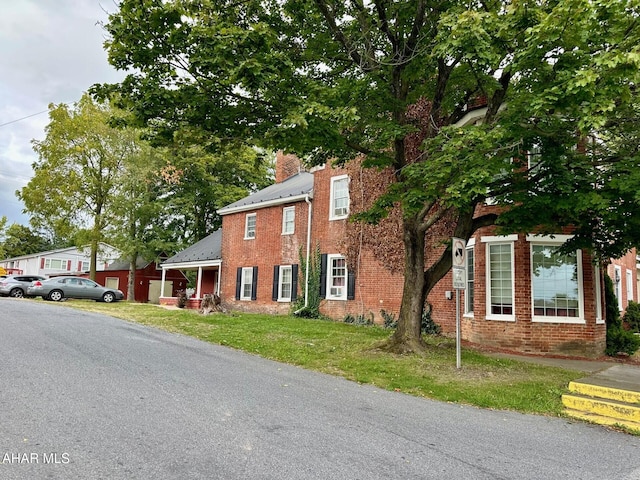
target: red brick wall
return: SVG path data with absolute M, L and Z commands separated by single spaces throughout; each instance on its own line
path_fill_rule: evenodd
M 276 158 L 276 169 L 275 182 L 280 183 L 292 176 L 300 172 L 302 168 L 302 164 L 296 155 L 288 154 L 285 155 L 282 151 L 278 151 Z
M 363 249 L 360 253 L 359 261 L 354 265 L 347 265 L 348 269 L 356 274 L 355 300 L 322 300 L 320 308 L 322 314 L 341 321 L 348 314 L 373 319 L 379 324 L 383 321 L 380 311 L 384 310 L 397 318 L 400 307 L 403 283 L 402 275 L 392 275 L 377 261 L 370 251 Z M 327 165 L 323 168 L 314 172 L 314 186 L 312 238 L 313 245 L 319 244 L 321 253 L 332 254 L 344 254 L 344 244 L 345 228 L 347 220 L 329 220 L 331 178 L 337 176 L 346 174 L 346 170 Z
M 462 334 L 463 338 L 474 343 L 528 353 L 587 356 L 598 356 L 603 353 L 606 341 L 606 328 L 604 323 L 596 321 L 595 273 L 590 256 L 582 252 L 583 294 L 585 324 L 560 323 L 532 322 L 530 243 L 526 241 L 526 235 L 518 235 L 518 241 L 514 242 L 515 321 L 486 320 L 486 244 L 480 241 L 482 235 L 492 234 L 489 228 L 476 235 L 476 242 L 474 250 L 475 277 L 474 282 L 475 297 L 473 317 L 462 317 Z M 434 306 L 433 315 L 434 321 L 442 326 L 444 332 L 452 336 L 455 332 L 455 292 L 452 288 L 451 274 L 448 274 L 436 287 L 428 299 Z M 454 299 L 450 301 L 444 299 L 445 290 L 453 291 Z M 461 312 L 463 312 L 463 295 L 461 291 Z
M 221 300 L 228 309 L 251 312 L 279 313 L 285 314 L 290 312 L 291 303 L 272 301 L 273 270 L 275 265 L 288 265 L 299 264 L 299 252 L 301 247 L 306 253 L 307 217 L 308 207 L 305 201 L 226 215 L 223 217 L 221 289 Z M 247 301 L 235 300 L 236 282 L 236 272 L 238 267 L 255 267 L 258 267 L 257 297 L 256 301 Z M 293 235 L 282 235 L 282 217 L 283 207 L 295 206 L 295 229 Z M 256 213 L 256 234 L 254 239 L 244 240 L 246 213 Z M 298 294 L 302 291 L 299 285 Z

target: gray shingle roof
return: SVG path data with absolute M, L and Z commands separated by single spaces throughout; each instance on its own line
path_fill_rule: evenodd
M 274 184 L 231 204 L 219 209 L 218 213 L 222 215 L 236 211 L 249 210 L 255 208 L 259 208 L 264 204 L 271 204 L 286 203 L 289 201 L 299 201 L 302 197 L 311 193 L 313 189 L 313 174 L 306 172 L 301 172 L 280 183 Z
M 116 260 L 105 269 L 108 270 L 113 271 L 120 270 L 129 270 L 129 260 L 121 258 Z M 141 257 L 138 257 L 136 261 L 136 269 L 143 269 L 152 262 L 148 261 Z
M 189 247 L 166 260 L 163 265 L 214 260 L 221 260 L 221 250 L 222 230 L 220 229 L 213 232 L 213 233 Z

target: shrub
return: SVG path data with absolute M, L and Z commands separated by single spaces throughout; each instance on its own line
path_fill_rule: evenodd
M 184 308 L 187 304 L 188 298 L 185 290 L 180 290 L 178 291 L 177 292 L 177 302 L 176 304 L 178 308 Z
M 633 356 L 640 347 L 640 336 L 635 335 L 634 333 L 626 330 L 620 326 L 609 327 L 607 331 L 606 354 L 610 356 L 614 356 L 622 353 Z
M 348 314 L 344 317 L 343 322 L 345 323 L 357 325 L 374 325 L 373 318 L 373 313 L 369 312 L 370 318 L 367 318 L 365 315 L 361 314 L 355 316 Z
M 421 322 L 421 333 L 428 335 L 441 335 L 441 327 L 433 321 L 431 317 L 432 305 L 428 303 L 423 310 Z
M 618 307 L 618 302 L 615 293 L 612 279 L 608 275 L 604 274 L 604 286 L 605 308 L 605 316 L 607 329 L 611 326 L 620 326 L 620 315 Z
M 640 333 L 640 304 L 634 301 L 630 301 L 627 307 L 624 315 L 622 319 L 628 326 L 631 331 Z
M 386 312 L 383 308 L 380 312 L 380 313 L 383 319 L 383 327 L 387 329 L 395 329 L 397 326 L 397 321 L 394 314 L 392 313 Z
M 302 248 L 299 249 L 299 258 L 300 262 L 299 277 L 298 283 L 301 287 L 301 293 L 292 305 L 293 315 L 298 317 L 307 318 L 320 318 L 321 316 L 319 308 L 321 300 L 319 295 L 320 289 L 320 263 L 321 255 L 319 243 L 317 244 L 314 251 L 311 253 L 308 266 Z M 305 306 L 305 295 L 306 281 L 305 274 L 307 267 L 309 268 L 309 292 L 307 298 L 307 306 Z

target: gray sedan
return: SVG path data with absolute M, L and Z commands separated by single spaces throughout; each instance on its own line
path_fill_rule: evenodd
M 104 287 L 89 279 L 80 277 L 56 277 L 45 280 L 33 282 L 27 289 L 27 295 L 32 296 L 41 296 L 44 300 L 60 301 L 66 298 L 81 299 L 90 299 L 110 303 L 124 298 L 123 292 L 119 290 Z
M 33 281 L 44 280 L 46 277 L 35 275 L 12 275 L 0 279 L 0 296 L 9 296 L 19 298 L 24 297 L 28 288 Z

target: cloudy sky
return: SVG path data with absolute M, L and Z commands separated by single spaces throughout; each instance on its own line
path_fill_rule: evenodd
M 9 223 L 28 225 L 28 216 L 21 214 L 24 207 L 14 194 L 28 182 L 32 175 L 31 164 L 38 159 L 32 149 L 32 139 L 43 140 L 48 119 L 47 109 L 50 103 L 75 103 L 93 83 L 116 82 L 125 76 L 109 66 L 103 44 L 106 35 L 99 23 L 106 22 L 108 14 L 117 11 L 116 0 L 0 0 L 0 217 L 7 216 Z

